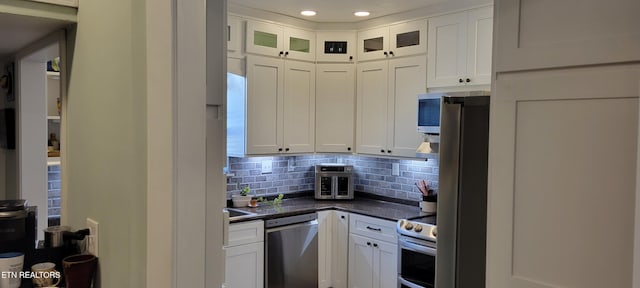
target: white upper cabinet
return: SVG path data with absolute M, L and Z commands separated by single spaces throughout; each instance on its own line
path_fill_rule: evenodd
M 388 136 L 387 145 L 391 155 L 405 157 L 415 157 L 417 148 L 423 141 L 423 134 L 416 132 L 417 110 L 417 95 L 425 93 L 426 89 L 425 81 L 426 77 L 426 55 L 406 58 L 396 59 L 389 61 L 389 99 L 388 107 L 390 112 L 388 126 Z
M 258 21 L 247 21 L 246 49 L 247 53 L 259 54 L 261 55 L 309 61 L 315 61 L 315 32 L 299 29 L 295 29 L 278 25 L 276 24 Z
M 319 62 L 354 62 L 356 54 L 356 31 L 318 31 L 316 34 L 316 48 L 317 54 L 315 59 Z
M 284 153 L 313 153 L 315 145 L 315 119 L 316 75 L 315 64 L 306 62 L 294 61 L 285 61 L 284 88 L 284 124 L 283 122 L 284 134 L 283 144 Z
M 284 28 L 285 52 L 285 57 L 289 59 L 293 59 L 311 61 L 315 61 L 315 38 L 316 40 L 315 32 L 300 29 Z
M 593 65 L 611 63 L 628 63 L 640 60 L 640 18 L 637 14 L 640 10 L 640 1 L 634 0 L 606 1 L 588 0 L 573 0 L 561 1 L 545 0 L 535 1 L 501 0 L 496 2 L 496 12 L 500 22 L 497 28 L 495 72 Z
M 247 69 L 246 154 L 251 155 L 258 155 L 288 153 L 310 153 L 314 151 L 315 137 L 315 65 L 307 62 L 293 61 L 285 61 L 275 58 L 256 56 L 247 56 Z
M 283 146 L 283 108 L 282 104 L 284 97 L 284 62 L 279 59 L 256 56 L 250 56 L 247 56 L 247 64 L 246 77 L 247 81 L 246 122 L 246 154 L 271 154 L 278 153 Z
M 358 32 L 358 60 L 361 61 L 383 59 L 391 57 L 396 57 L 420 54 L 426 53 L 426 44 L 427 20 L 417 20 L 409 22 L 373 29 Z
M 227 19 L 227 57 L 238 58 L 243 58 L 243 50 L 244 28 L 246 21 L 236 16 L 229 15 Z
M 418 20 L 389 26 L 389 52 L 390 56 L 405 56 L 423 54 L 427 52 L 426 46 L 427 44 L 427 20 Z
M 491 72 L 493 13 L 492 7 L 485 7 L 468 11 L 440 16 L 429 19 L 428 48 L 428 60 L 427 87 L 449 87 L 469 85 L 485 85 L 490 84 Z
M 357 152 L 363 154 L 409 157 L 415 157 L 415 150 L 423 140 L 421 134 L 416 132 L 417 106 L 417 95 L 425 93 L 426 65 L 426 55 L 395 59 L 369 62 L 358 64 L 357 73 L 357 126 L 356 130 Z
M 247 21 L 246 38 L 246 49 L 248 53 L 260 54 L 261 55 L 277 57 L 283 56 L 284 52 L 284 34 L 283 27 L 275 24 L 258 21 Z
M 341 153 L 350 153 L 354 152 L 355 114 L 355 64 L 335 64 L 317 64 L 316 69 L 317 73 L 316 82 L 316 123 L 316 152 Z

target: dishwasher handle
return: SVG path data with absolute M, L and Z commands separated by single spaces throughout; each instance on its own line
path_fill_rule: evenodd
M 265 228 L 273 228 L 283 226 L 291 225 L 293 224 L 307 222 L 315 220 L 318 218 L 316 212 L 312 213 L 302 214 L 290 216 L 272 219 L 267 220 L 265 223 Z
M 299 227 L 312 226 L 317 226 L 319 222 L 317 220 L 308 221 L 306 222 L 289 225 L 280 226 L 271 228 L 265 229 L 265 233 L 268 233 L 275 232 L 287 229 L 294 229 Z

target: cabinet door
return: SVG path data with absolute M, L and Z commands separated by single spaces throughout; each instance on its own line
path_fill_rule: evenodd
M 332 260 L 333 256 L 332 252 L 333 226 L 333 211 L 319 211 L 318 216 L 318 288 L 325 288 L 332 287 Z
M 60 114 L 57 107 L 60 100 L 60 72 L 47 72 L 46 76 L 47 106 L 47 115 L 48 119 L 60 119 Z
M 393 244 L 376 240 L 373 245 L 374 265 L 373 269 L 374 273 L 373 287 L 377 288 L 396 287 L 398 274 L 397 267 L 398 256 L 397 253 L 397 244 Z
M 369 288 L 374 287 L 373 272 L 374 264 L 372 240 L 368 238 L 353 234 L 349 234 L 349 260 L 348 258 L 349 265 L 349 288 Z M 387 287 L 396 287 L 394 285 Z
M 243 32 L 245 31 L 244 26 L 245 21 L 238 17 L 233 15 L 228 15 L 227 22 L 227 57 L 238 58 L 242 58 L 242 52 Z
M 283 28 L 280 26 L 275 24 L 258 21 L 247 21 L 246 38 L 246 47 L 247 53 L 261 54 L 267 56 L 280 57 L 284 52 Z
M 316 34 L 316 61 L 337 62 L 351 62 L 355 61 L 356 43 L 356 31 L 318 31 Z
M 640 1 L 632 0 L 602 1 L 582 1 L 578 0 L 564 1 L 545 0 L 541 1 L 502 0 L 495 2 L 498 22 L 496 22 L 496 55 L 495 70 L 499 72 L 508 71 L 594 65 L 612 63 L 628 63 L 640 61 L 640 38 L 638 31 L 640 20 L 637 13 L 640 9 Z
M 389 46 L 389 42 L 388 38 L 389 34 L 389 30 L 388 27 L 382 27 L 382 28 L 367 30 L 358 32 L 358 60 L 360 61 L 380 59 L 384 59 L 388 56 Z
M 283 116 L 282 105 L 284 97 L 284 62 L 280 59 L 249 55 L 247 58 L 247 130 L 247 154 L 268 154 L 279 153 L 278 149 L 282 148 L 283 130 Z
M 406 157 L 416 157 L 416 149 L 423 141 L 423 134 L 416 132 L 417 114 L 417 95 L 426 92 L 426 56 L 416 56 L 411 58 L 395 59 L 389 61 L 389 98 L 388 107 L 389 111 L 388 134 L 388 149 L 392 151 L 390 155 Z
M 464 85 L 463 79 L 466 74 L 467 38 L 467 12 L 449 14 L 429 19 L 428 38 L 428 60 L 427 87 L 447 87 Z
M 319 116 L 316 119 L 316 152 L 326 152 L 333 153 L 337 152 L 348 153 L 353 153 L 355 129 L 355 66 L 352 64 L 318 64 L 316 68 L 317 74 L 316 114 Z
M 334 211 L 333 216 L 332 253 L 332 276 L 333 288 L 346 288 L 348 284 L 348 276 L 349 226 L 349 212 Z
M 358 64 L 357 71 L 357 127 L 356 131 L 357 135 L 357 152 L 364 154 L 387 155 L 386 143 L 387 139 L 387 124 L 388 62 L 387 60 L 372 62 Z
M 638 119 L 640 65 L 608 65 L 563 69 L 555 69 L 501 74 L 494 85 L 496 93 L 492 94 L 489 155 L 491 164 L 489 172 L 488 209 L 487 251 L 502 251 L 487 254 L 487 279 L 494 288 L 526 287 L 531 288 L 566 287 L 596 288 L 601 287 L 633 287 L 634 278 L 640 274 L 631 252 L 638 240 L 638 225 L 633 216 L 640 210 L 638 204 L 638 122 L 630 119 Z M 599 139 L 607 139 L 607 154 L 593 153 L 593 131 L 598 131 Z M 599 210 L 597 223 L 606 228 L 606 233 L 593 233 L 594 213 Z M 599 199 L 604 188 L 607 192 L 606 202 Z M 539 152 L 540 147 L 544 147 L 545 158 Z M 545 189 L 539 189 L 539 183 L 545 183 Z M 590 163 L 598 163 L 596 168 Z
M 471 80 L 467 83 L 473 85 L 490 84 L 491 79 L 492 57 L 492 43 L 493 21 L 493 10 L 492 6 L 473 10 L 468 13 L 468 27 L 467 70 L 467 78 Z
M 418 20 L 405 23 L 393 25 L 389 27 L 389 52 L 391 56 L 406 56 L 410 55 L 423 54 L 427 53 L 427 20 Z
M 284 31 L 284 45 L 285 57 L 289 59 L 303 60 L 310 61 L 315 61 L 315 38 L 316 40 L 315 32 L 305 30 L 286 28 Z
M 264 242 L 258 242 L 250 244 L 229 247 L 225 247 L 226 260 L 225 277 L 226 287 L 231 288 L 263 288 L 264 262 Z
M 315 65 L 311 63 L 295 61 L 285 61 L 284 85 L 285 89 L 284 95 L 284 153 L 307 153 L 314 152 L 315 138 L 315 95 L 316 91 L 315 82 Z

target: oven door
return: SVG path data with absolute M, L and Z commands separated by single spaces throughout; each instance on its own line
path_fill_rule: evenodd
M 400 236 L 398 248 L 399 266 L 398 287 L 403 288 L 431 288 L 435 287 L 435 276 L 436 254 L 435 243 L 408 237 Z

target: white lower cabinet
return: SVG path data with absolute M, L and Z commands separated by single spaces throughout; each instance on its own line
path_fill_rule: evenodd
M 264 284 L 264 230 L 263 221 L 252 221 L 234 224 L 229 225 L 229 244 L 224 248 L 226 256 L 225 275 L 226 288 L 262 288 Z
M 319 269 L 318 274 L 318 288 L 347 288 L 348 237 L 349 213 L 340 211 L 330 211 L 322 211 L 318 212 L 319 231 L 318 252 Z
M 353 288 L 377 288 L 396 287 L 397 283 L 397 243 L 384 241 L 380 239 L 397 239 L 395 233 L 394 229 L 389 230 L 390 227 L 395 227 L 395 223 L 392 222 L 359 215 L 351 215 L 350 223 L 348 271 L 349 270 L 348 287 Z M 356 228 L 359 223 L 370 223 L 365 226 L 367 231 L 362 233 Z M 393 235 L 386 235 L 389 233 L 393 233 Z

